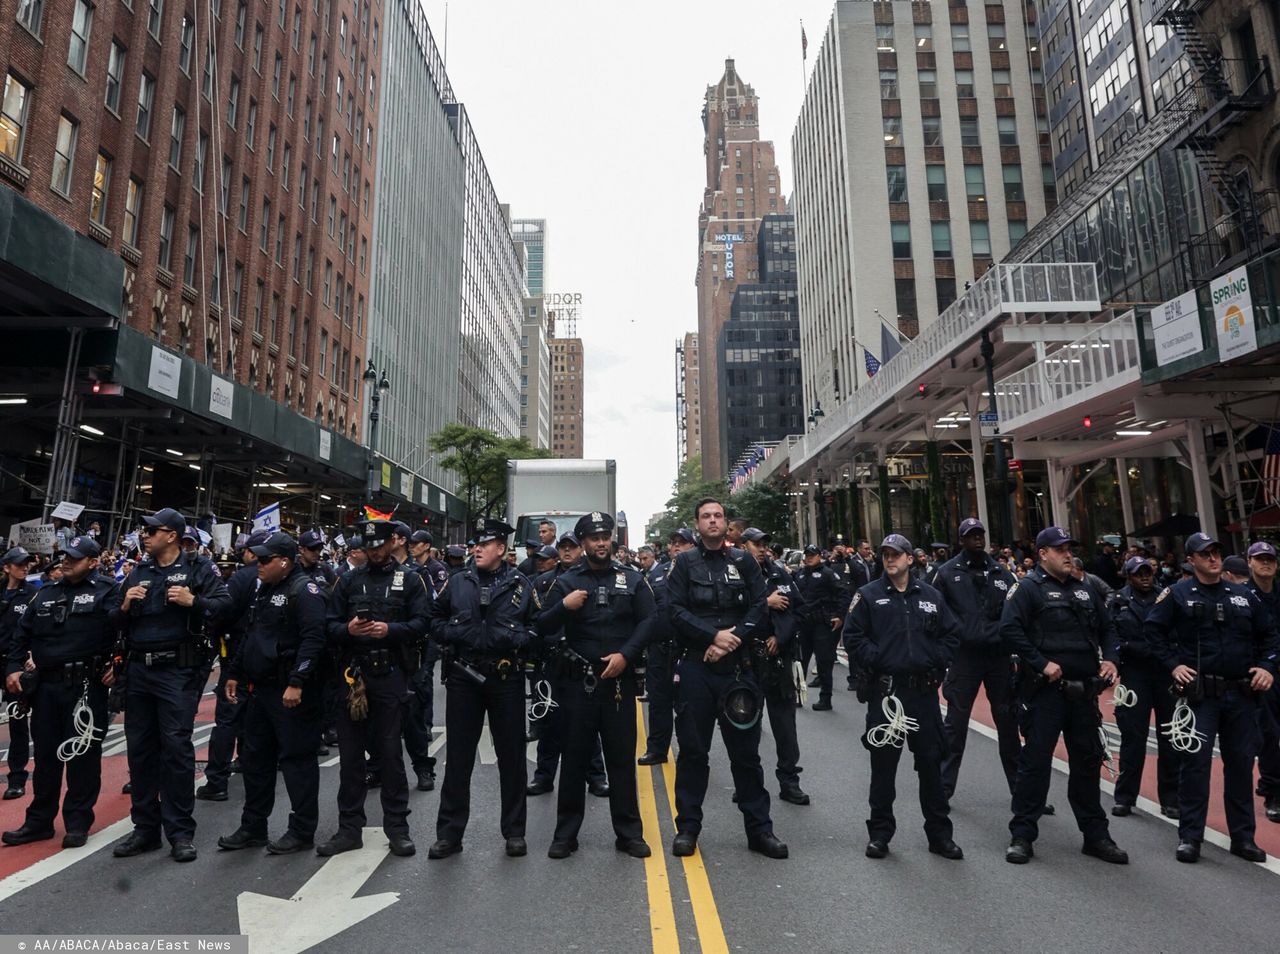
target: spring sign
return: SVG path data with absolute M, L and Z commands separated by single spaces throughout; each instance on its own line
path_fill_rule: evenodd
M 1224 362 L 1256 350 L 1257 346 L 1255 322 L 1247 272 L 1247 268 L 1243 266 L 1214 280 L 1210 286 L 1211 297 L 1214 313 L 1220 360 Z

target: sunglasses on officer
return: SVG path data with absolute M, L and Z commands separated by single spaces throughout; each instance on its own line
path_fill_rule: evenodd
M 151 536 L 160 531 L 177 532 L 171 528 L 160 526 L 146 526 L 140 530 L 141 536 Z

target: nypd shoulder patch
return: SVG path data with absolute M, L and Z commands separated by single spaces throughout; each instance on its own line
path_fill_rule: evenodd
M 1171 588 L 1166 586 L 1156 598 L 1156 603 L 1160 603 L 1164 600 L 1170 595 Z
M 1011 600 L 1017 592 L 1019 588 L 1020 584 L 1016 581 L 1008 590 L 1006 597 L 1006 601 Z

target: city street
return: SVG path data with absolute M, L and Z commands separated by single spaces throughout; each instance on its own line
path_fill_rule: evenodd
M 671 858 L 673 763 L 640 771 L 641 806 L 654 856 L 645 862 L 615 852 L 604 801 L 590 799 L 579 852 L 564 862 L 545 858 L 554 819 L 554 795 L 529 799 L 529 858 L 507 859 L 497 829 L 497 770 L 486 738 L 475 775 L 472 820 L 461 856 L 429 862 L 425 850 L 432 840 L 438 793 L 412 793 L 410 822 L 420 850 L 414 859 L 393 858 L 376 826 L 366 832 L 365 849 L 325 861 L 312 853 L 274 858 L 256 850 L 220 853 L 213 843 L 238 823 L 240 782 L 227 803 L 197 802 L 199 860 L 176 866 L 163 852 L 125 860 L 112 859 L 109 845 L 129 831 L 122 753 L 108 756 L 96 832 L 83 850 L 58 851 L 56 841 L 0 850 L 0 901 L 6 933 L 249 933 L 253 950 L 274 952 L 419 949 L 485 952 L 521 948 L 580 951 L 1013 951 L 1046 945 L 1050 938 L 1084 949 L 1120 945 L 1132 952 L 1180 950 L 1192 936 L 1212 950 L 1271 950 L 1275 941 L 1263 913 L 1273 904 L 1280 864 L 1251 865 L 1208 843 L 1198 866 L 1177 865 L 1173 824 L 1145 810 L 1112 822 L 1112 835 L 1132 856 L 1128 868 L 1113 867 L 1080 855 L 1080 839 L 1066 805 L 1065 776 L 1056 775 L 1051 796 L 1059 814 L 1044 820 L 1035 860 L 1025 868 L 1005 864 L 1007 801 L 993 742 L 979 725 L 970 740 L 953 809 L 955 836 L 967 857 L 954 863 L 926 853 L 909 756 L 900 767 L 897 835 L 884 862 L 864 858 L 867 757 L 858 740 L 864 710 L 850 692 L 838 694 L 834 713 L 801 712 L 802 783 L 814 802 L 805 808 L 774 801 L 775 831 L 790 845 L 791 859 L 776 862 L 748 852 L 731 795 L 723 750 L 717 742 L 700 853 L 689 859 Z M 321 836 L 335 825 L 336 757 L 322 769 Z M 1280 827 L 1265 822 L 1259 806 L 1259 844 L 1280 854 Z M 23 800 L 0 806 L 0 822 L 9 829 L 19 822 Z M 198 723 L 207 727 L 213 697 L 207 696 Z M 278 804 L 272 834 L 282 830 L 285 809 Z M 378 825 L 377 796 L 370 796 L 370 823 Z M 769 767 L 772 741 L 767 732 L 762 747 Z M 1220 805 L 1210 820 L 1221 830 Z

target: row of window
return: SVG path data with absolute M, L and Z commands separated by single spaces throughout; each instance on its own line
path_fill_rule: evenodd
M 940 164 L 925 165 L 927 192 L 929 202 L 948 201 L 946 167 Z M 1022 168 L 1020 164 L 1007 164 L 1002 166 L 1002 175 L 1006 202 L 1025 202 Z M 886 167 L 889 202 L 908 202 L 907 169 L 904 165 L 891 165 Z M 964 169 L 967 201 L 986 201 L 985 168 L 981 165 L 965 164 Z M 1047 183 L 1052 184 L 1052 166 L 1042 166 L 1042 173 Z
M 969 227 L 971 253 L 974 257 L 991 258 L 992 252 L 990 225 L 988 221 L 970 220 Z M 953 257 L 951 229 L 950 221 L 934 221 L 930 222 L 933 258 L 938 259 L 949 259 Z M 891 240 L 894 259 L 912 259 L 911 224 L 906 222 L 892 222 L 891 227 Z M 1014 220 L 1008 221 L 1010 248 L 1016 246 L 1028 232 L 1026 219 Z
M 921 132 L 925 147 L 943 147 L 942 118 L 927 116 L 921 118 Z M 882 122 L 884 144 L 889 147 L 903 147 L 903 122 L 900 116 L 884 116 Z M 961 117 L 959 121 L 961 147 L 981 147 L 979 120 L 975 117 Z M 1012 116 L 1000 116 L 996 118 L 998 142 L 1000 146 L 1017 146 L 1018 142 L 1016 118 Z
M 939 91 L 937 69 L 928 68 L 916 70 L 920 99 L 939 99 Z M 954 71 L 954 87 L 956 99 L 975 99 L 974 69 L 958 69 Z M 881 98 L 885 100 L 899 99 L 900 93 L 897 68 L 886 68 L 879 71 Z M 1011 71 L 1006 68 L 991 70 L 993 95 L 998 98 L 1008 98 L 1014 95 Z M 1031 69 L 1031 81 L 1035 84 L 1042 84 L 1043 78 L 1041 70 L 1037 67 Z
M 972 51 L 971 23 L 950 23 L 951 48 L 953 52 L 968 52 Z M 930 52 L 934 50 L 933 23 L 915 23 L 912 27 L 913 50 L 919 52 Z M 875 28 L 875 41 L 877 53 L 896 53 L 894 23 L 876 23 Z M 989 22 L 986 26 L 988 49 L 993 52 L 1002 52 L 1008 50 L 1006 24 L 1002 22 Z M 1027 37 L 1033 48 L 1038 39 L 1038 35 L 1035 24 L 1030 22 L 1027 26 Z

